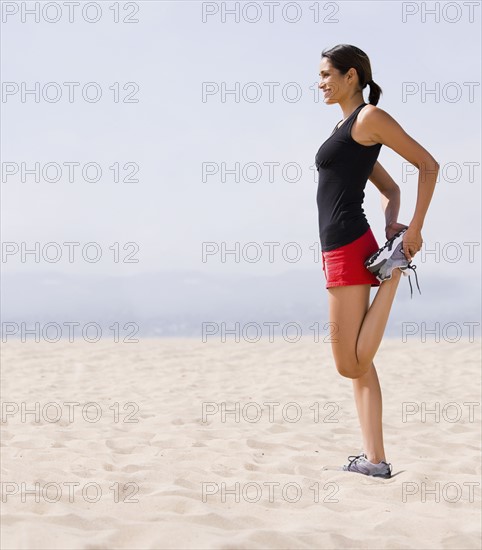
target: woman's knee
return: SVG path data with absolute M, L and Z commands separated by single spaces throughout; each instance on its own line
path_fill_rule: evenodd
M 368 371 L 372 363 L 365 365 L 360 365 L 357 363 L 344 363 L 338 364 L 337 362 L 336 367 L 338 372 L 341 376 L 352 379 L 356 379 L 361 377 L 365 375 Z

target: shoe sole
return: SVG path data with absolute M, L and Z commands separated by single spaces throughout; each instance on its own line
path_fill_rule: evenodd
M 371 477 L 385 479 L 389 479 L 392 477 L 391 474 L 367 474 L 354 470 L 344 470 L 343 467 L 338 470 L 340 471 L 344 471 L 350 473 L 356 473 L 360 475 L 363 475 L 367 477 Z
M 373 254 L 364 262 L 364 266 L 371 271 L 370 267 L 375 270 L 374 262 L 378 260 L 377 268 L 379 264 L 382 265 L 389 259 L 394 249 L 394 244 L 395 240 L 402 235 L 407 229 L 403 229 L 386 242 L 385 245 Z

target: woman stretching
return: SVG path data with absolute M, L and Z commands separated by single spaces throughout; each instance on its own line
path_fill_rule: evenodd
M 317 199 L 323 266 L 329 298 L 329 318 L 335 328 L 332 343 L 332 350 L 338 373 L 351 379 L 363 438 L 364 454 L 349 457 L 349 464 L 342 469 L 371 476 L 391 478 L 391 464 L 386 462 L 382 428 L 382 398 L 379 382 L 373 360 L 381 342 L 401 275 L 408 275 L 412 259 L 422 246 L 421 229 L 434 191 L 439 165 L 429 152 L 407 134 L 387 112 L 376 107 L 382 90 L 373 80 L 370 62 L 366 54 L 355 46 L 342 44 L 323 51 L 320 66 L 320 87 L 326 104 L 339 104 L 344 117 L 318 151 L 314 160 L 319 173 Z M 398 223 L 400 204 L 400 188 L 377 160 L 382 145 L 389 147 L 419 169 L 418 192 L 414 214 L 408 226 Z M 367 178 L 380 190 L 385 215 L 387 243 L 380 249 L 368 223 L 362 207 Z M 369 104 L 363 101 L 363 88 L 370 85 Z M 370 288 L 374 286 L 379 287 L 370 306 Z

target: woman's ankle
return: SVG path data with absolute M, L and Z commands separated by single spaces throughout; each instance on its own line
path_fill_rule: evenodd
M 370 453 L 366 452 L 367 460 L 373 464 L 378 464 L 382 461 L 386 462 L 385 455 L 382 453 L 374 453 Z

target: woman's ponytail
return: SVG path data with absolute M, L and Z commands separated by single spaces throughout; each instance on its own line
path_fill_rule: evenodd
M 377 84 L 372 80 L 371 80 L 366 84 L 370 87 L 369 98 L 369 103 L 376 106 L 379 101 L 382 90 L 378 84 Z

